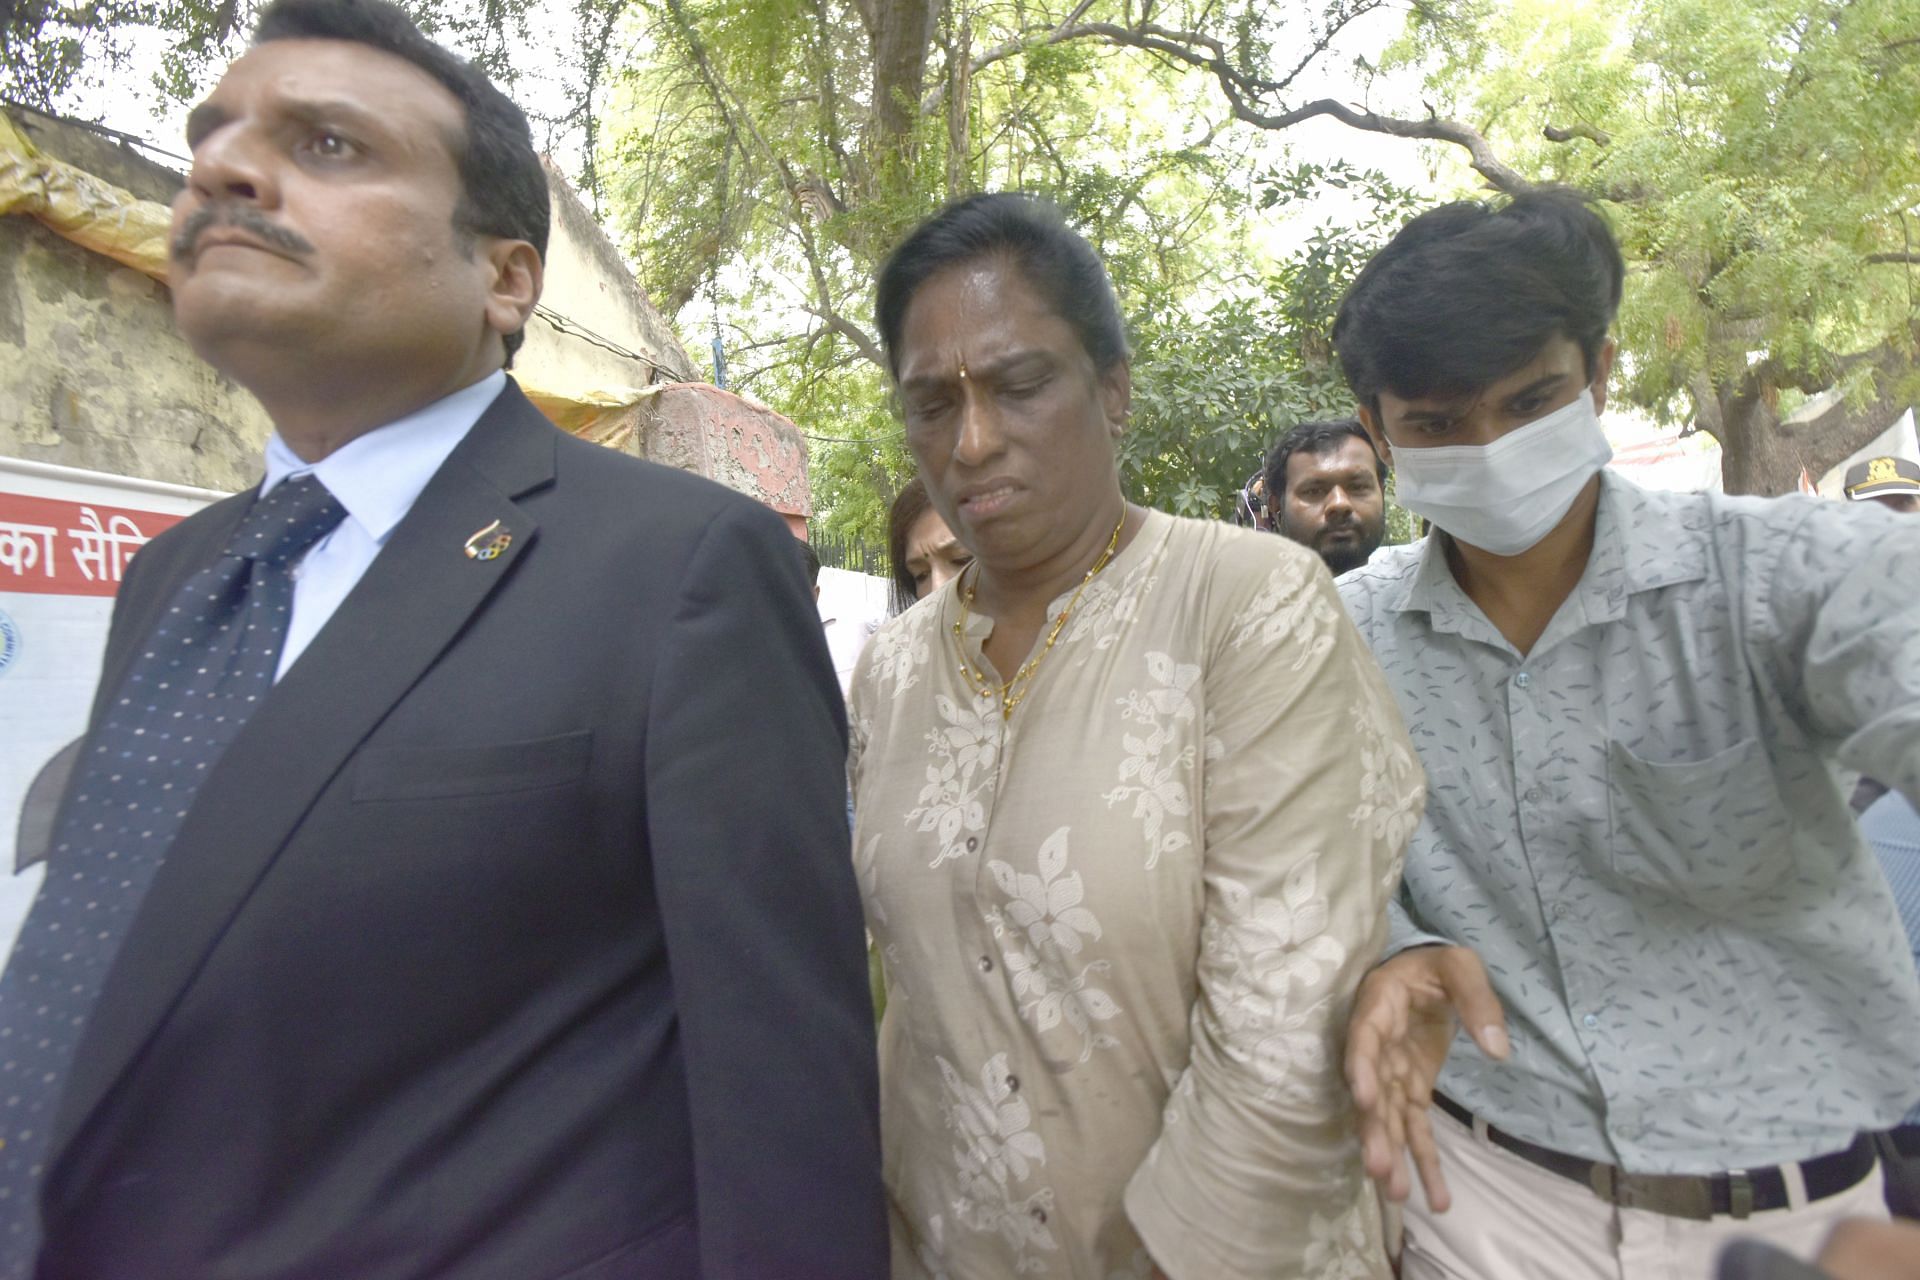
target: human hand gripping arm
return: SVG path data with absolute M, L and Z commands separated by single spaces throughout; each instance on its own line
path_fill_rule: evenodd
M 867 986 L 863 924 L 848 846 L 842 699 L 790 535 L 763 509 L 732 505 L 715 517 L 690 558 L 653 682 L 645 783 L 654 876 L 668 948 L 692 1122 L 702 1275 L 710 1280 L 870 1280 L 887 1274 L 887 1241 L 880 1179 L 874 1034 Z
M 1203 801 L 1205 906 L 1190 1064 L 1172 1091 L 1161 1134 L 1128 1186 L 1125 1205 L 1150 1254 L 1172 1280 L 1385 1275 L 1378 1216 L 1361 1167 L 1351 1108 L 1339 1072 L 1338 1042 L 1355 991 L 1386 943 L 1386 903 L 1398 879 L 1400 855 L 1421 811 L 1422 777 L 1385 685 L 1317 559 L 1290 551 L 1261 557 L 1262 575 L 1226 607 L 1205 677 L 1207 760 Z

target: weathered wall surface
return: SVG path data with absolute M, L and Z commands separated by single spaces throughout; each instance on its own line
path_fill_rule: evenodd
M 69 242 L 30 216 L 0 216 L 0 455 L 220 490 L 234 490 L 253 483 L 270 423 L 249 393 L 202 364 L 174 329 L 165 283 Z M 766 502 L 787 516 L 802 536 L 810 505 L 804 442 L 795 425 L 770 410 L 702 383 L 686 350 L 636 284 L 617 252 L 560 175 L 549 168 L 554 214 L 541 309 L 530 323 L 513 371 L 532 398 L 561 425 L 613 448 L 691 469 Z M 146 200 L 164 206 L 179 188 L 181 176 L 79 126 L 9 108 L 9 117 L 36 150 L 108 183 L 107 224 Z
M 541 308 L 531 323 L 515 366 L 529 383 L 558 388 L 623 388 L 635 390 L 655 383 L 689 381 L 698 376 L 685 349 L 633 279 L 619 255 L 561 175 L 549 165 L 552 219 Z
M 30 217 L 0 217 L 0 455 L 222 490 L 240 489 L 257 477 L 259 452 L 270 426 L 249 393 L 202 364 L 173 329 L 169 296 L 164 285 L 64 240 Z M 72 161 L 144 199 L 170 202 L 179 176 L 83 129 L 18 111 L 11 118 L 39 149 Z
M 804 538 L 811 505 L 805 441 L 794 423 L 762 406 L 708 384 L 691 383 L 666 386 L 640 405 L 635 452 L 647 459 L 695 472 L 757 497 L 786 517 L 798 536 Z

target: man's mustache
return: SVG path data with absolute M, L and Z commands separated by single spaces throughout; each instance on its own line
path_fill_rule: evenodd
M 231 226 L 246 233 L 269 247 L 293 256 L 305 256 L 314 252 L 314 246 L 299 234 L 271 223 L 260 212 L 247 204 L 206 205 L 192 213 L 169 245 L 170 256 L 177 260 L 189 260 L 194 256 L 200 236 L 215 226 Z

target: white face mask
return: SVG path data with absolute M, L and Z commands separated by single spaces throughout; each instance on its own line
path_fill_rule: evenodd
M 1394 450 L 1396 501 L 1462 542 L 1498 555 L 1515 556 L 1537 545 L 1564 517 L 1583 487 L 1613 455 L 1598 421 L 1589 387 L 1581 392 L 1571 403 L 1484 446 L 1443 446 Z

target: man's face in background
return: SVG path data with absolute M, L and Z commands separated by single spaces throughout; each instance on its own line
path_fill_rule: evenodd
M 1363 439 L 1347 435 L 1332 448 L 1320 453 L 1296 452 L 1287 459 L 1285 492 L 1269 496 L 1270 517 L 1275 530 L 1319 553 L 1335 576 L 1361 566 L 1384 538 L 1385 498 L 1379 479 L 1379 462 L 1370 445 Z

